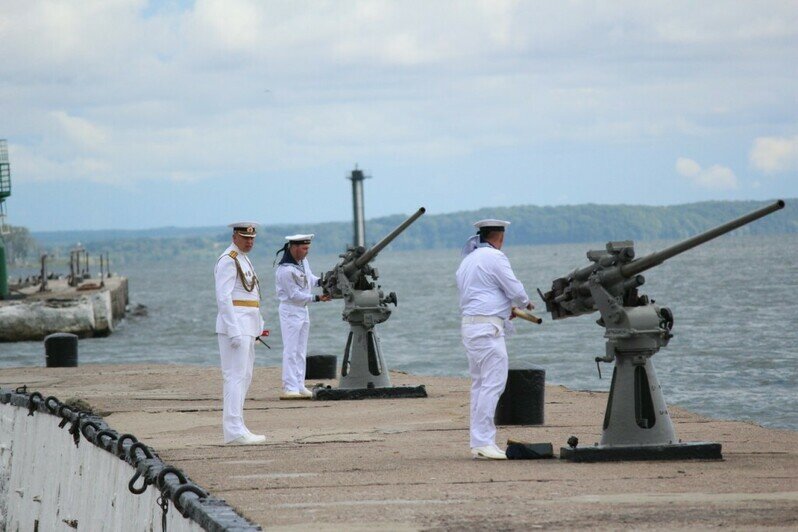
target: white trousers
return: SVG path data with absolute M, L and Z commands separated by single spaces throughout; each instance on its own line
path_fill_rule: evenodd
M 304 388 L 305 384 L 306 359 L 309 330 L 309 315 L 306 307 L 297 307 L 281 304 L 279 308 L 279 314 L 283 347 L 282 382 L 284 391 L 298 392 Z
M 255 337 L 244 335 L 240 346 L 235 349 L 230 346 L 230 337 L 224 334 L 217 334 L 218 338 L 223 379 L 223 430 L 225 443 L 249 433 L 243 418 L 243 410 L 245 398 L 252 379 L 254 363 L 254 349 Z
M 508 374 L 508 357 L 503 332 L 493 324 L 464 324 L 461 329 L 462 340 L 467 352 L 470 373 L 472 381 L 470 397 L 470 444 L 471 448 L 495 444 L 496 429 L 494 419 L 497 403 L 505 388 Z

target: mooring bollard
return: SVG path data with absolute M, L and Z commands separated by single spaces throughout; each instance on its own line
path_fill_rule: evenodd
M 508 378 L 505 390 L 498 402 L 495 415 L 495 424 L 500 425 L 542 425 L 544 421 L 545 381 L 545 371 L 542 367 L 527 363 L 516 363 L 508 372 Z
M 78 336 L 70 333 L 55 333 L 47 336 L 44 340 L 46 367 L 78 367 Z
M 311 354 L 306 357 L 306 371 L 305 380 L 320 379 L 335 379 L 337 374 L 337 358 L 335 355 L 321 354 Z

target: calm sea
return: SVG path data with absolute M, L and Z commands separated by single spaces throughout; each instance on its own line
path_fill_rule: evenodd
M 670 307 L 675 316 L 674 339 L 652 359 L 668 402 L 716 418 L 748 420 L 767 426 L 798 429 L 798 235 L 770 237 L 725 236 L 671 260 L 645 273 L 646 283 L 641 289 L 659 304 Z M 79 341 L 79 363 L 151 363 L 217 365 L 219 357 L 214 333 L 215 307 L 212 272 L 214 261 L 164 261 L 127 264 L 120 273 L 129 277 L 131 305 L 147 305 L 147 317 L 127 317 L 110 337 Z M 454 272 L 459 262 L 459 250 L 395 251 L 388 248 L 376 260 L 383 290 L 397 292 L 399 304 L 387 322 L 377 326 L 388 367 L 420 375 L 467 376 L 467 365 L 459 334 L 459 320 Z M 610 366 L 603 365 L 604 379 L 599 380 L 593 358 L 604 353 L 603 329 L 595 324 L 598 313 L 554 322 L 545 313 L 534 289 L 548 290 L 552 280 L 586 264 L 585 251 L 604 248 L 603 243 L 506 247 L 505 251 L 544 319 L 542 326 L 517 321 L 518 334 L 507 340 L 511 361 L 528 361 L 545 368 L 547 383 L 564 385 L 573 389 L 609 390 Z M 336 354 L 340 363 L 349 326 L 341 320 L 341 301 L 311 306 L 310 353 Z M 271 261 L 255 261 L 265 289 L 263 313 L 272 332 L 269 349 L 257 347 L 257 365 L 280 365 L 282 347 L 276 312 Z M 0 366 L 44 365 L 42 342 L 0 344 Z M 317 275 L 333 266 L 337 256 L 310 254 L 311 266 Z M 637 242 L 637 256 L 666 247 L 671 241 Z

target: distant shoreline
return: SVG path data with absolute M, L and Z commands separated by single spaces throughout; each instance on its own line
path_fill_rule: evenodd
M 391 249 L 436 249 L 459 248 L 464 240 L 473 233 L 471 225 L 477 219 L 493 217 L 511 220 L 512 245 L 560 244 L 615 240 L 622 238 L 641 240 L 680 239 L 689 237 L 763 206 L 772 201 L 711 201 L 670 206 L 616 205 L 589 204 L 543 207 L 534 205 L 490 208 L 442 214 L 428 213 L 411 226 L 391 244 Z M 190 228 L 169 227 L 137 230 L 111 230 L 31 232 L 32 236 L 41 247 L 57 255 L 62 254 L 79 242 L 91 252 L 105 251 L 117 256 L 191 252 L 212 249 L 229 240 L 227 227 L 210 226 Z M 276 249 L 282 245 L 283 235 L 299 232 L 315 232 L 314 249 L 316 253 L 339 253 L 351 240 L 352 222 L 325 222 L 305 224 L 269 224 L 262 226 L 258 238 L 258 250 Z M 737 230 L 736 234 L 766 235 L 798 233 L 798 198 L 787 198 L 784 209 Z M 389 232 L 405 219 L 405 214 L 368 219 L 366 226 L 367 242 L 374 243 Z

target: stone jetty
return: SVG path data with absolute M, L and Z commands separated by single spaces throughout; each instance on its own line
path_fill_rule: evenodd
M 127 279 L 123 277 L 109 277 L 101 285 L 99 279 L 88 279 L 77 287 L 70 287 L 66 280 L 48 280 L 47 285 L 48 290 L 43 292 L 39 291 L 40 285 L 27 286 L 14 293 L 17 297 L 7 300 L 0 301 L 0 341 L 6 342 L 43 340 L 45 336 L 57 332 L 72 333 L 81 337 L 108 336 L 113 330 L 115 325 L 124 317 L 129 300 Z
M 278 400 L 280 368 L 257 367 L 246 406 L 246 419 L 251 430 L 269 436 L 266 445 L 232 447 L 221 444 L 221 378 L 219 368 L 178 365 L 144 366 L 83 365 L 79 368 L 12 368 L 0 370 L 0 386 L 11 388 L 23 385 L 63 400 L 79 398 L 91 405 L 116 431 L 134 434 L 158 453 L 162 460 L 184 470 L 190 478 L 267 530 L 435 530 L 648 529 L 685 530 L 719 528 L 745 530 L 798 528 L 798 432 L 764 428 L 752 423 L 711 419 L 674 407 L 671 412 L 678 436 L 685 441 L 716 441 L 722 443 L 724 460 L 599 463 L 568 463 L 557 459 L 491 462 L 471 460 L 468 445 L 469 380 L 391 373 L 395 385 L 426 385 L 429 398 L 323 402 Z M 572 391 L 559 386 L 547 386 L 544 426 L 499 428 L 499 442 L 509 439 L 554 443 L 555 452 L 574 434 L 583 446 L 598 441 L 607 397 L 604 393 Z

